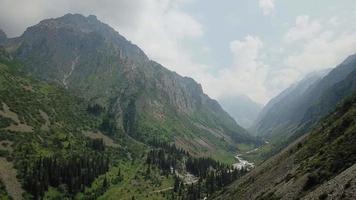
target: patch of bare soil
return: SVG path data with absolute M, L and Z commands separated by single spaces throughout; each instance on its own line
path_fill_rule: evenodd
M 44 111 L 40 110 L 39 111 L 39 112 L 41 116 L 45 121 L 45 125 L 44 123 L 41 127 L 41 130 L 45 131 L 49 131 L 51 129 L 49 128 L 51 124 L 49 118 L 49 116 Z
M 3 117 L 11 119 L 11 120 L 15 122 L 13 123 L 9 126 L 3 129 L 6 130 L 7 130 L 15 132 L 33 132 L 33 127 L 27 125 L 20 122 L 18 115 L 14 112 L 12 112 L 8 106 L 4 103 L 2 103 L 3 110 L 0 110 L 0 115 Z
M 10 108 L 6 105 L 8 104 L 2 103 L 2 110 L 0 110 L 0 115 L 5 118 L 8 118 L 12 120 L 16 123 L 20 124 L 20 121 L 17 114 L 11 111 Z
M 210 153 L 216 150 L 216 149 L 213 144 L 209 143 L 208 142 L 203 140 L 200 138 L 196 138 L 192 139 L 181 137 L 175 137 L 174 141 L 176 146 L 179 148 L 181 148 L 189 152 L 191 155 L 196 156 L 210 156 Z
M 33 92 L 34 92 L 33 87 L 30 85 L 23 85 L 23 87 L 26 91 Z
M 5 185 L 7 191 L 11 197 L 15 200 L 19 200 L 23 199 L 22 196 L 23 190 L 20 183 L 16 177 L 17 173 L 17 172 L 15 168 L 14 170 L 13 163 L 9 162 L 4 158 L 0 158 L 0 177 L 2 181 Z
M 188 172 L 181 174 L 177 172 L 176 171 L 176 175 L 183 180 L 185 185 L 190 185 L 195 183 L 199 181 L 199 178 Z
M 215 149 L 213 146 L 202 139 L 201 138 L 197 138 L 195 139 L 196 143 L 197 143 L 201 146 L 205 147 L 206 148 L 210 151 L 216 150 Z
M 227 141 L 232 142 L 231 138 L 223 133 L 221 130 L 215 129 L 210 128 L 198 123 L 194 123 L 194 125 L 200 129 L 201 129 L 213 135 L 218 138 L 222 138 Z
M 14 132 L 22 132 L 26 133 L 33 132 L 33 127 L 31 126 L 29 126 L 25 124 L 12 124 L 8 127 L 4 128 L 4 130 L 8 130 Z
M 190 140 L 180 137 L 175 137 L 174 141 L 176 146 L 179 148 L 183 149 L 187 151 L 191 154 L 195 156 L 197 156 L 199 155 L 195 152 L 198 150 L 194 148 L 194 146 Z
M 12 146 L 13 142 L 8 140 L 2 140 L 4 141 L 0 141 L 0 150 L 5 150 L 11 152 L 12 152 L 13 148 L 12 150 Z
M 94 132 L 92 131 L 85 131 L 83 132 L 84 136 L 85 136 L 92 139 L 103 139 L 103 141 L 106 146 L 112 147 L 116 148 L 121 146 L 120 145 L 116 143 L 114 143 L 114 141 L 109 137 L 105 135 L 99 131 Z

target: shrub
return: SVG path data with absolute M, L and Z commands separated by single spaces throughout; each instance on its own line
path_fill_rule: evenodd
M 326 193 L 324 193 L 319 196 L 319 200 L 325 200 L 328 196 L 328 194 Z
M 309 175 L 308 174 L 307 180 L 303 187 L 303 190 L 306 191 L 310 190 L 313 187 L 318 184 L 319 184 L 319 179 L 317 175 L 313 173 Z

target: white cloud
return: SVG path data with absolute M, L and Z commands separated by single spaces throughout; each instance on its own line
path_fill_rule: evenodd
M 297 70 L 293 68 L 281 68 L 283 69 L 275 70 L 271 70 L 269 73 L 269 80 L 266 84 L 266 89 L 267 87 L 270 92 L 270 97 L 274 96 L 301 78 L 301 73 Z
M 137 19 L 136 25 L 127 29 L 123 29 L 123 34 L 132 40 L 146 52 L 150 58 L 157 61 L 168 68 L 177 72 L 183 75 L 187 75 L 194 76 L 194 74 L 206 67 L 206 66 L 193 62 L 191 56 L 179 45 L 185 38 L 196 38 L 201 37 L 204 33 L 203 27 L 196 19 L 179 9 L 182 0 L 146 0 L 147 3 L 141 4 L 142 9 L 141 13 L 141 17 Z
M 259 6 L 262 10 L 264 15 L 269 15 L 273 13 L 275 8 L 275 0 L 259 0 Z
M 263 104 L 269 97 L 269 95 L 264 84 L 267 75 L 268 67 L 259 60 L 259 55 L 263 45 L 262 41 L 257 37 L 251 36 L 246 36 L 243 41 L 237 40 L 230 42 L 230 48 L 233 58 L 233 63 L 230 67 L 222 69 L 215 76 L 208 74 L 202 74 L 200 79 L 207 90 L 208 94 L 211 94 L 215 98 L 221 98 L 225 96 L 233 96 L 241 94 L 244 94 Z
M 331 18 L 312 18 L 306 15 L 301 15 L 297 17 L 292 27 L 280 35 L 281 41 L 268 41 L 262 42 L 260 38 L 255 36 L 249 36 L 232 41 L 228 44 L 221 43 L 231 50 L 232 63 L 228 66 L 208 66 L 197 62 L 182 44 L 186 41 L 198 41 L 205 36 L 205 31 L 216 27 L 209 27 L 210 23 L 203 24 L 190 13 L 185 12 L 182 7 L 195 0 L 94 0 L 78 1 L 64 0 L 60 1 L 50 0 L 34 0 L 30 1 L 12 0 L 0 0 L 0 27 L 12 36 L 21 34 L 28 26 L 33 25 L 46 18 L 61 16 L 69 12 L 87 15 L 92 14 L 97 15 L 98 19 L 112 26 L 128 39 L 142 48 L 150 58 L 183 75 L 192 77 L 202 84 L 204 89 L 211 97 L 218 98 L 229 95 L 245 94 L 256 101 L 264 103 L 279 92 L 308 73 L 317 70 L 336 66 L 348 55 L 356 52 L 356 28 L 349 22 L 356 17 L 349 18 L 349 14 L 342 16 L 335 16 Z M 259 0 L 259 5 L 265 15 L 273 14 L 275 7 L 275 0 Z M 210 47 L 210 43 L 202 43 L 200 49 L 202 53 L 212 57 L 216 55 L 216 49 Z M 265 30 L 269 33 L 262 32 L 268 40 L 270 30 Z
M 338 19 L 334 17 L 329 20 L 312 20 L 307 16 L 299 16 L 296 21 L 296 25 L 289 30 L 285 37 L 290 43 L 288 48 L 294 49 L 294 53 L 290 54 L 284 61 L 286 67 L 292 68 L 298 71 L 303 75 L 318 70 L 334 67 L 343 61 L 347 56 L 356 53 L 356 31 L 348 31 L 345 27 L 341 28 L 339 27 L 340 23 L 336 23 L 335 19 Z M 303 39 L 303 43 L 299 41 Z
M 233 58 L 233 64 L 228 68 L 222 69 L 214 76 L 205 76 L 202 81 L 209 94 L 218 99 L 227 95 L 245 94 L 256 101 L 262 104 L 295 82 L 312 72 L 337 66 L 348 56 L 356 52 L 356 30 L 345 28 L 348 25 L 343 24 L 335 17 L 328 19 L 313 19 L 305 15 L 301 15 L 296 18 L 295 25 L 285 32 L 283 41 L 275 46 L 274 51 L 264 48 L 264 44 L 258 37 L 250 36 L 245 37 L 244 40 L 235 40 L 230 43 L 230 48 Z M 277 56 L 280 61 L 276 63 L 279 67 L 272 66 L 264 59 L 267 57 L 267 61 L 269 56 Z M 263 53 L 270 51 L 269 55 L 264 57 Z
M 287 33 L 284 38 L 286 42 L 295 42 L 297 41 L 310 39 L 316 36 L 322 30 L 322 26 L 318 20 L 315 20 L 311 21 L 309 16 L 305 15 L 301 15 L 296 18 L 296 22 L 295 26 L 290 29 Z

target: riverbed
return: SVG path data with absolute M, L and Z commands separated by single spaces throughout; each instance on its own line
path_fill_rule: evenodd
M 233 166 L 235 169 L 239 169 L 239 170 L 243 169 L 247 169 L 248 171 L 252 169 L 253 167 L 254 169 L 254 163 L 248 161 L 243 159 L 240 154 L 238 154 L 234 157 L 236 158 L 238 162 L 234 163 Z

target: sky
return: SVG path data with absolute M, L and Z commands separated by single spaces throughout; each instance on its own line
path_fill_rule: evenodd
M 129 40 L 141 47 L 150 58 L 160 63 L 169 69 L 175 71 L 184 76 L 192 77 L 203 86 L 204 92 L 216 99 L 220 99 L 231 96 L 246 95 L 258 103 L 265 104 L 284 89 L 302 78 L 309 73 L 336 66 L 340 63 L 349 55 L 356 53 L 356 0 L 296 0 L 292 1 L 280 0 L 127 0 L 88 0 L 82 1 L 60 0 L 0 0 L 0 27 L 10 37 L 20 36 L 28 27 L 36 24 L 43 19 L 59 17 L 67 13 L 79 13 L 85 15 L 95 14 L 98 19 L 110 25 Z

